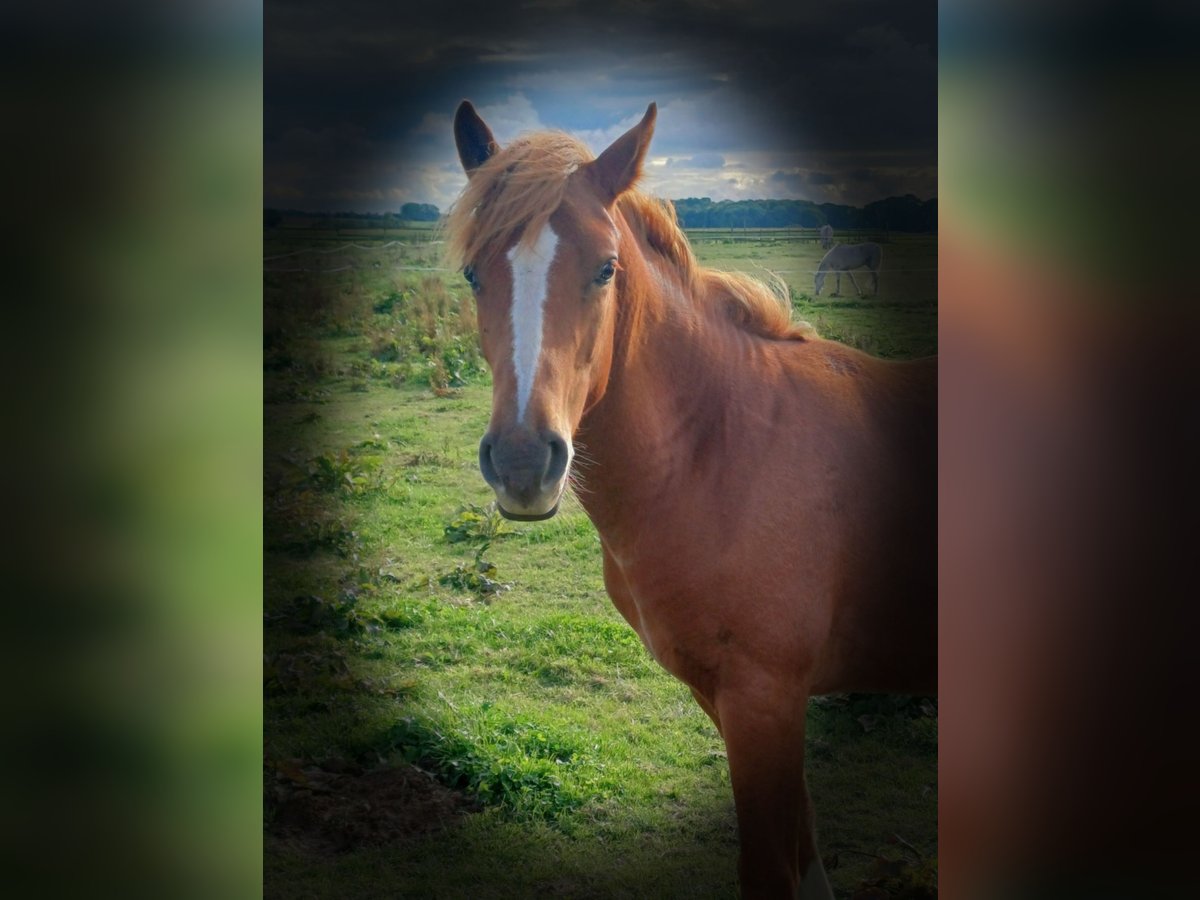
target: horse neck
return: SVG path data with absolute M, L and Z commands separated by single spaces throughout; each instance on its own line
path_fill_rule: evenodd
M 691 297 L 691 286 L 667 261 L 655 259 L 642 247 L 637 258 L 623 264 L 623 276 L 617 301 L 619 311 L 615 325 L 613 361 L 605 396 L 583 417 L 575 440 L 582 459 L 580 500 L 610 548 L 646 526 L 641 510 L 660 507 L 662 498 L 686 472 L 681 471 L 680 460 L 692 459 L 693 449 L 731 406 L 720 397 L 732 382 L 732 371 L 736 366 L 738 339 Z

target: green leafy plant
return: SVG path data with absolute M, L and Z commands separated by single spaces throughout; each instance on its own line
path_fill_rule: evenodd
M 403 309 L 408 300 L 408 295 L 405 291 L 393 289 L 389 291 L 373 305 L 373 311 L 377 314 L 389 314 Z
M 491 545 L 485 542 L 476 551 L 472 564 L 461 564 L 438 578 L 440 584 L 460 590 L 468 591 L 480 599 L 490 600 L 499 594 L 510 589 L 511 584 L 498 581 L 495 577 L 497 573 L 496 565 L 487 560 L 483 559 L 483 555 Z
M 386 486 L 378 458 L 365 457 L 344 449 L 336 452 L 329 451 L 312 458 L 307 465 L 308 480 L 313 486 L 326 491 L 360 495 L 381 490 Z
M 381 623 L 378 617 L 364 614 L 357 608 L 357 596 L 347 592 L 334 602 L 317 595 L 298 595 L 279 613 L 266 616 L 268 623 L 282 626 L 291 631 L 299 633 L 323 632 L 340 637 L 355 637 L 380 630 Z
M 357 532 L 341 521 L 321 519 L 311 519 L 300 524 L 297 535 L 290 541 L 284 544 L 283 548 L 299 556 L 309 556 L 320 550 L 330 551 L 342 558 L 354 558 L 361 549 L 361 541 Z
M 443 533 L 448 543 L 481 543 L 488 544 L 497 539 L 514 533 L 500 514 L 495 503 L 493 502 L 483 506 L 468 504 L 460 507 L 455 516 L 443 529 Z

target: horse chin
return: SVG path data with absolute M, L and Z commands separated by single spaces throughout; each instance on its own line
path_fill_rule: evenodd
M 549 519 L 557 514 L 561 501 L 556 501 L 552 507 L 546 512 L 538 514 L 522 514 L 510 512 L 497 502 L 497 507 L 503 518 L 514 521 L 530 522 L 531 521 L 541 521 Z

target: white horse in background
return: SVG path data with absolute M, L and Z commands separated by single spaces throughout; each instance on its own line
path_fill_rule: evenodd
M 871 242 L 853 244 L 837 244 L 825 254 L 820 262 L 814 278 L 815 292 L 816 296 L 820 296 L 827 273 L 833 271 L 837 277 L 836 289 L 830 296 L 840 295 L 840 278 L 842 271 L 848 275 L 860 297 L 863 296 L 851 270 L 862 267 L 869 269 L 873 279 L 873 293 L 878 294 L 878 274 L 882 257 L 882 250 L 879 244 Z
M 833 229 L 829 224 L 825 224 L 820 229 L 819 234 L 820 246 L 827 251 L 832 246 L 833 240 Z

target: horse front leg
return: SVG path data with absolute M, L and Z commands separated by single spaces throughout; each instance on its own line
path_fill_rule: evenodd
M 715 706 L 705 694 L 696 688 L 689 686 L 695 700 L 702 709 L 710 718 L 719 733 L 723 736 L 720 719 Z
M 804 776 L 805 693 L 792 684 L 758 682 L 720 691 L 714 703 L 727 751 L 740 838 L 739 879 L 744 900 L 783 898 L 809 900 L 832 900 L 832 893 L 816 847 L 811 806 Z
M 848 270 L 847 274 L 851 281 L 854 286 L 859 298 L 862 298 L 863 294 L 854 276 L 853 271 Z

